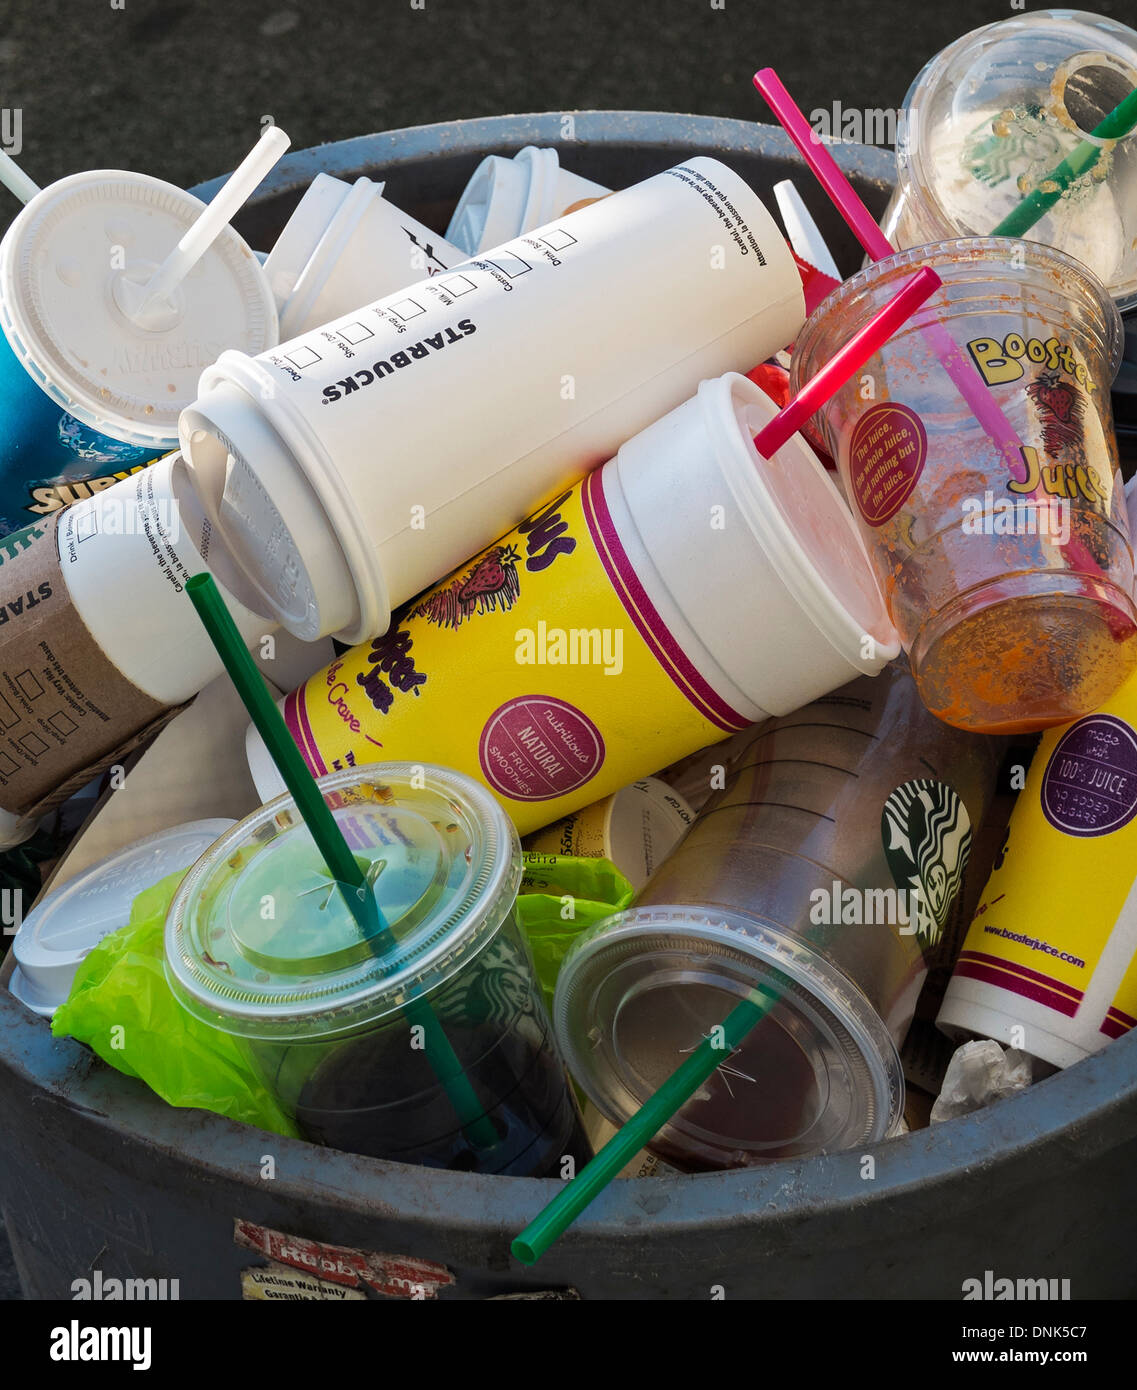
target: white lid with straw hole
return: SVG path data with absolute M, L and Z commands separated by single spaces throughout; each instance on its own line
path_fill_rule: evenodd
M 80 963 L 104 937 L 128 924 L 133 898 L 174 872 L 187 869 L 222 835 L 236 823 L 229 818 L 215 818 L 188 823 L 147 836 L 126 849 L 101 860 L 46 897 L 27 915 L 11 947 L 22 977 L 14 993 L 37 1013 L 48 1016 L 66 1000 Z
M 0 323 L 15 353 L 36 384 L 64 408 L 86 424 L 119 440 L 153 447 L 176 446 L 178 414 L 194 400 L 200 373 L 228 347 L 255 354 L 275 344 L 278 336 L 277 312 L 266 275 L 251 249 L 230 226 L 223 226 L 180 284 L 146 304 L 143 291 L 208 206 L 194 196 L 162 180 L 127 171 L 87 171 L 59 180 L 36 194 L 15 219 L 0 244 Z

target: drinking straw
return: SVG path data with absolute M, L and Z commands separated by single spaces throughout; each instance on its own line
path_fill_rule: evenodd
M 825 241 L 792 180 L 786 179 L 774 185 L 773 192 L 791 245 L 796 254 L 826 275 L 840 283 L 842 278 Z
M 822 144 L 773 69 L 769 68 L 758 71 L 752 81 L 870 258 L 878 261 L 896 253 L 826 147 Z M 978 371 L 942 323 L 928 323 L 920 331 L 1007 467 L 1020 468 L 1023 464 L 1022 442 Z M 1059 548 L 1070 564 L 1097 578 L 1102 575 L 1101 567 L 1081 541 L 1074 539 Z M 1131 620 L 1105 600 L 1106 622 L 1114 641 L 1125 640 L 1135 632 Z
M 1074 181 L 1093 168 L 1103 153 L 1103 146 L 1093 140 L 1107 141 L 1125 138 L 1137 125 L 1137 89 L 1133 90 L 1090 133 L 1091 138 L 1081 141 L 1052 172 L 1048 174 L 1030 194 L 997 225 L 991 236 L 1020 237 L 1038 222 L 1061 197 Z
M 943 282 L 931 267 L 923 267 L 846 343 L 772 420 L 754 437 L 754 444 L 763 458 L 770 459 L 800 427 L 811 416 L 842 387 L 845 383 L 888 339 Z
M 239 632 L 211 574 L 202 571 L 187 580 L 186 590 L 251 719 L 257 729 L 347 905 L 375 953 L 381 956 L 398 944 L 317 783 L 309 771 Z M 477 1147 L 490 1148 L 499 1142 L 496 1130 L 480 1104 L 459 1059 L 427 1000 L 410 996 L 402 1011 L 410 1024 L 423 1027 L 424 1052 L 456 1112 L 467 1136 Z
M 229 223 L 270 170 L 279 160 L 290 145 L 290 138 L 278 126 L 270 125 L 265 129 L 257 143 L 188 229 L 148 282 L 138 288 L 136 304 L 129 315 L 136 321 L 143 318 L 146 310 L 155 300 L 166 299 L 206 252 L 225 226 Z
M 40 191 L 39 186 L 20 168 L 6 151 L 0 150 L 0 182 L 22 202 L 26 203 Z
M 743 1041 L 780 998 L 771 990 L 751 990 L 718 1028 L 712 1030 L 651 1097 L 632 1115 L 600 1151 L 512 1241 L 511 1252 L 521 1263 L 532 1266 L 641 1148 L 669 1121 Z M 776 979 L 785 980 L 776 971 Z

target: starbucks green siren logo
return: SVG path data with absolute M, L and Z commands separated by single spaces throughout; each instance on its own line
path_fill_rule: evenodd
M 882 841 L 888 865 L 897 888 L 908 892 L 914 905 L 917 935 L 927 948 L 938 943 L 962 884 L 971 845 L 971 827 L 966 807 L 952 787 L 931 778 L 910 781 L 895 789 L 885 802 L 881 822 Z

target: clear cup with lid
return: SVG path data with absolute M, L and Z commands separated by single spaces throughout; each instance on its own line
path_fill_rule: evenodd
M 1112 19 L 1078 10 L 1047 10 L 1012 16 L 963 35 L 929 61 L 914 80 L 905 99 L 897 142 L 897 187 L 881 224 L 885 235 L 896 247 L 905 248 L 959 237 L 986 236 L 1033 191 L 1049 192 L 1048 179 L 1067 157 L 1088 141 L 1102 149 L 1024 236 L 1057 248 L 1085 263 L 1105 285 L 1122 311 L 1137 306 L 1137 130 L 1115 140 L 1094 138 L 1092 132 L 1137 86 L 1137 31 Z
M 561 1175 L 565 1158 L 585 1159 L 589 1152 L 514 910 L 522 866 L 513 825 L 485 790 L 462 775 L 438 767 L 392 763 L 342 770 L 319 780 L 325 799 L 375 892 L 390 934 L 367 940 L 345 903 L 290 797 L 276 798 L 232 829 L 190 871 L 170 906 L 166 930 L 166 975 L 182 1008 L 220 1030 L 243 1038 L 264 1081 L 309 1141 L 396 1161 L 511 1175 Z M 459 1113 L 450 1079 L 462 1073 L 477 1112 Z

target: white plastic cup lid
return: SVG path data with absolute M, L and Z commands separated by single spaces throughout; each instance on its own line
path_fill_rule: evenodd
M 130 443 L 175 448 L 180 411 L 195 400 L 200 373 L 230 347 L 254 355 L 277 344 L 277 312 L 267 276 L 254 253 L 233 229 L 226 226 L 166 303 L 149 308 L 146 328 L 130 320 L 124 308 L 172 250 L 206 206 L 198 198 L 162 180 L 129 171 L 101 170 L 71 175 L 44 188 L 20 212 L 0 243 L 0 324 L 18 358 L 38 386 L 71 414 L 102 433 Z
M 133 898 L 174 872 L 190 867 L 215 841 L 236 823 L 230 818 L 217 818 L 191 822 L 155 833 L 98 862 L 43 899 L 25 918 L 11 946 L 21 975 L 18 989 L 13 982 L 12 991 L 38 1013 L 49 1015 L 66 1000 L 79 964 L 103 938 L 127 924 Z

